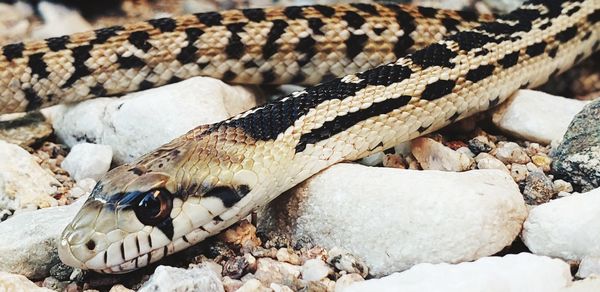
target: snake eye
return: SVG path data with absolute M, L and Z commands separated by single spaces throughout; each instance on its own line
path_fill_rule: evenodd
M 156 225 L 166 219 L 170 214 L 172 207 L 171 193 L 165 189 L 162 188 L 149 191 L 141 195 L 141 198 L 133 207 L 136 216 L 140 222 L 146 225 Z

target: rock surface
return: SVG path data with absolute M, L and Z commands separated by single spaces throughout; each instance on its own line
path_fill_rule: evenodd
M 494 111 L 492 120 L 494 124 L 504 131 L 514 136 L 549 145 L 551 141 L 561 139 L 573 117 L 585 106 L 586 102 L 560 97 L 537 91 L 531 90 L 520 90 Z
M 600 257 L 591 257 L 585 256 L 581 261 L 576 276 L 580 278 L 586 278 L 592 276 L 600 277 Z
M 260 216 L 259 227 L 269 233 L 291 237 L 293 242 L 309 242 L 328 249 L 339 247 L 347 250 L 366 263 L 372 275 L 379 276 L 406 269 L 420 262 L 455 262 L 468 261 L 496 253 L 512 242 L 520 230 L 527 213 L 522 197 L 517 186 L 507 173 L 496 170 L 478 170 L 461 173 L 432 171 L 417 171 L 369 167 L 353 164 L 339 164 L 333 166 L 292 190 L 290 194 L 282 196 L 269 206 L 264 216 Z
M 43 169 L 27 151 L 20 147 L 0 140 L 0 208 L 11 209 L 15 210 L 28 207 L 41 208 L 53 206 L 57 206 L 58 202 L 51 196 L 57 191 L 57 187 L 61 185 L 49 172 Z
M 50 268 L 59 261 L 57 250 L 58 239 L 64 228 L 73 218 L 85 200 L 87 196 L 84 196 L 75 203 L 67 206 L 47 208 L 29 212 L 25 212 L 14 216 L 5 221 L 0 223 L 0 271 L 20 274 L 32 279 L 40 279 L 48 275 Z
M 68 171 L 71 177 L 72 177 L 77 181 L 90 178 L 97 181 L 109 170 L 111 164 L 113 151 L 110 146 L 87 143 L 75 144 L 69 153 L 61 164 L 61 167 Z
M 525 223 L 522 235 L 524 244 L 533 252 L 537 254 L 562 258 L 568 260 L 580 260 L 587 256 L 594 257 L 600 257 L 600 231 L 600 211 L 600 188 L 583 194 L 573 194 L 569 196 L 560 198 L 538 206 L 532 209 Z
M 0 291 L 20 291 L 43 292 L 49 292 L 54 291 L 46 288 L 39 287 L 24 276 L 20 275 L 12 274 L 0 271 Z
M 373 291 L 383 292 L 390 291 L 416 292 L 421 291 L 468 292 L 476 291 L 487 292 L 555 292 L 571 284 L 571 277 L 569 265 L 561 260 L 525 253 L 515 255 L 509 255 L 502 257 L 486 257 L 473 262 L 462 263 L 454 265 L 444 263 L 440 264 L 419 264 L 404 272 L 393 274 L 384 278 L 364 281 L 352 285 L 344 292 Z
M 114 150 L 114 162 L 119 163 L 129 162 L 144 154 L 200 125 L 219 121 L 257 105 L 256 98 L 245 87 L 227 85 L 219 80 L 205 77 L 197 77 L 181 82 L 127 95 L 122 98 L 99 98 L 68 106 L 62 105 L 45 112 L 53 124 L 57 137 L 71 147 L 76 144 L 85 142 L 108 145 Z
M 218 292 L 224 291 L 223 285 L 221 282 L 221 277 L 211 269 L 205 266 L 200 266 L 189 269 L 176 268 L 168 266 L 158 266 L 150 279 L 137 291 L 142 292 L 155 292 L 184 291 L 195 291 Z
M 563 140 L 560 144 L 552 153 L 554 160 L 552 164 L 553 172 L 558 178 L 562 178 L 579 187 L 582 191 L 586 191 L 600 187 L 600 99 L 584 107 L 586 108 L 575 116 L 566 133 Z
M 46 1 L 42 1 L 37 7 L 39 12 L 44 19 L 44 25 L 33 31 L 32 36 L 36 39 L 42 39 L 81 32 L 88 31 L 93 29 L 91 25 L 76 11 L 68 8 L 62 5 Z

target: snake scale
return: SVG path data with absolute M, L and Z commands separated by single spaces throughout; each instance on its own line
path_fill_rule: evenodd
M 197 75 L 207 75 L 238 83 L 278 83 L 289 82 L 310 84 L 340 76 L 215 124 L 201 126 L 129 164 L 116 167 L 100 180 L 79 212 L 63 233 L 59 248 L 60 260 L 71 266 L 107 273 L 121 273 L 140 268 L 216 234 L 303 180 L 335 163 L 357 159 L 443 127 L 448 124 L 499 104 L 519 88 L 537 86 L 596 51 L 600 43 L 600 0 L 530 0 L 511 13 L 494 18 L 441 10 L 393 5 L 364 4 L 256 9 L 196 14 L 98 30 L 94 32 L 30 43 L 4 46 L 0 58 L 0 104 L 2 112 L 30 110 L 60 102 L 70 102 L 101 95 L 111 95 L 160 85 Z

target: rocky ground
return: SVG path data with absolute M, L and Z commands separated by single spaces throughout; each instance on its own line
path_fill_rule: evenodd
M 144 269 L 125 275 L 100 275 L 61 265 L 56 253 L 57 238 L 83 202 L 98 179 L 112 167 L 130 161 L 198 125 L 219 121 L 272 98 L 273 92 L 286 92 L 296 87 L 266 88 L 232 86 L 210 78 L 197 78 L 117 98 L 102 98 L 67 106 L 58 106 L 24 116 L 14 115 L 0 116 L 0 290 L 142 291 L 406 291 L 600 291 L 600 198 L 600 99 L 598 54 L 538 90 L 521 90 L 507 102 L 490 111 L 357 162 L 335 165 L 287 192 L 264 209 L 217 236 Z M 122 15 L 96 18 L 91 23 L 78 12 L 43 2 L 37 8 L 43 22 L 29 6 L 0 4 L 0 41 L 41 38 L 120 21 L 151 17 L 172 13 L 213 10 L 261 3 L 178 1 L 166 7 L 143 5 L 144 1 L 124 2 Z M 489 0 L 484 2 L 450 1 L 441 4 L 451 8 L 470 7 L 483 12 L 512 9 L 514 2 Z

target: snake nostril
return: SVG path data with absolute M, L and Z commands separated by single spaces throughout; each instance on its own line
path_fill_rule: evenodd
M 96 244 L 94 240 L 90 240 L 85 244 L 86 246 L 89 250 L 93 250 L 95 248 Z

